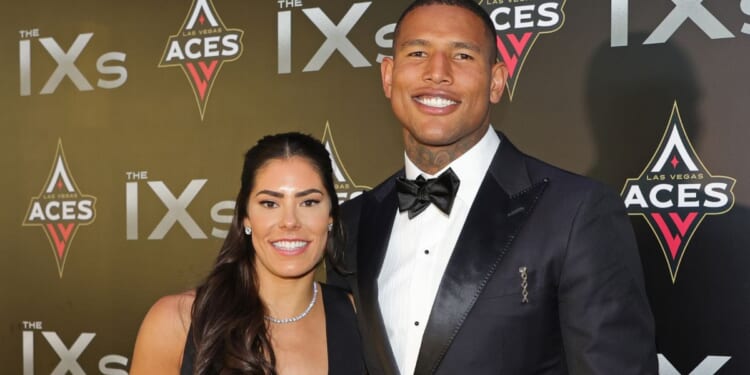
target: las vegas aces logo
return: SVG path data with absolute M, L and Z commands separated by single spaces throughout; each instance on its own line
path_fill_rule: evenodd
M 177 66 L 181 67 L 192 87 L 202 120 L 203 118 L 210 93 L 222 66 L 225 62 L 237 60 L 242 53 L 242 40 L 243 30 L 227 28 L 219 16 L 210 0 L 195 0 L 183 24 L 177 34 L 170 36 L 162 58 L 159 67 L 168 67 Z
M 95 207 L 96 197 L 82 193 L 74 180 L 66 161 L 61 141 L 58 141 L 57 151 L 50 173 L 39 195 L 32 198 L 23 222 L 23 226 L 37 226 L 42 227 L 50 242 L 57 264 L 59 275 L 62 279 L 65 262 L 70 252 L 70 247 L 77 231 L 80 226 L 92 224 L 95 219 Z
M 500 58 L 505 64 L 508 70 L 508 78 L 506 86 L 509 99 L 512 100 L 523 65 L 533 45 L 541 34 L 552 33 L 558 30 L 563 26 L 565 16 L 563 10 L 566 0 L 526 0 L 522 1 L 480 0 L 479 3 L 489 14 L 496 32 L 496 43 Z
M 627 179 L 622 191 L 622 195 L 629 215 L 638 215 L 644 217 L 658 240 L 670 272 L 672 283 L 676 281 L 679 268 L 691 239 L 706 215 L 719 215 L 727 212 L 733 207 L 734 201 L 733 187 L 736 181 L 730 177 L 712 175 L 703 164 L 694 149 L 685 131 L 679 112 L 677 103 L 675 103 L 663 137 L 652 158 L 639 177 Z

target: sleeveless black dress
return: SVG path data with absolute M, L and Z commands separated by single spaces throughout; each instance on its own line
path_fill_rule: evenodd
M 322 297 L 325 313 L 328 359 L 329 375 L 353 375 L 366 373 L 364 365 L 362 348 L 354 310 L 347 294 L 343 289 L 321 283 Z M 191 327 L 188 332 L 180 375 L 193 375 L 193 368 L 195 353 Z

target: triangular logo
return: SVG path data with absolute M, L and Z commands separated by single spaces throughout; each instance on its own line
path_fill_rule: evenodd
M 227 28 L 216 11 L 211 0 L 194 0 L 192 5 L 181 27 L 175 35 L 170 36 L 158 67 L 168 67 L 177 66 L 181 67 L 192 87 L 202 120 L 211 91 L 222 65 L 226 62 L 236 60 L 241 56 L 243 48 L 242 42 L 243 30 Z
M 638 178 L 628 178 L 621 193 L 629 214 L 644 217 L 658 240 L 669 269 L 671 280 L 675 282 L 688 245 L 691 239 L 706 215 L 719 215 L 727 212 L 733 207 L 734 199 L 733 188 L 736 180 L 731 177 L 712 175 L 699 158 L 688 137 L 675 102 L 662 139 L 653 156 Z
M 337 151 L 330 127 L 329 123 L 327 121 L 326 123 L 323 137 L 321 141 L 329 152 L 333 168 L 334 182 L 340 204 L 347 200 L 352 199 L 366 191 L 371 189 L 372 187 L 356 184 L 349 175 Z
M 566 0 L 528 0 L 520 2 L 479 2 L 491 16 L 496 32 L 496 43 L 500 59 L 506 64 L 509 74 L 506 86 L 509 96 L 509 100 L 512 100 L 524 63 L 539 35 L 557 31 L 563 26 L 565 17 L 563 10 Z
M 78 228 L 83 225 L 88 225 L 94 222 L 96 213 L 95 209 L 96 197 L 81 192 L 72 176 L 66 160 L 61 140 L 58 140 L 57 151 L 49 175 L 38 196 L 32 198 L 23 222 L 22 226 L 39 226 L 44 230 L 54 254 L 60 278 L 62 278 L 66 260 L 70 252 L 70 247 Z

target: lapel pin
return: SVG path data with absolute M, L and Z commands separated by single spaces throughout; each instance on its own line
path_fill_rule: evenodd
M 519 268 L 520 279 L 521 283 L 520 282 L 521 290 L 521 303 L 525 303 L 524 304 L 529 302 L 528 297 L 528 280 L 527 267 L 523 266 Z

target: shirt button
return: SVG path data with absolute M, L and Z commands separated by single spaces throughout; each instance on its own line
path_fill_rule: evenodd
M 414 324 L 415 326 L 419 326 L 419 321 L 415 321 Z
M 430 252 L 428 249 L 425 249 L 424 252 L 424 254 L 428 255 Z

